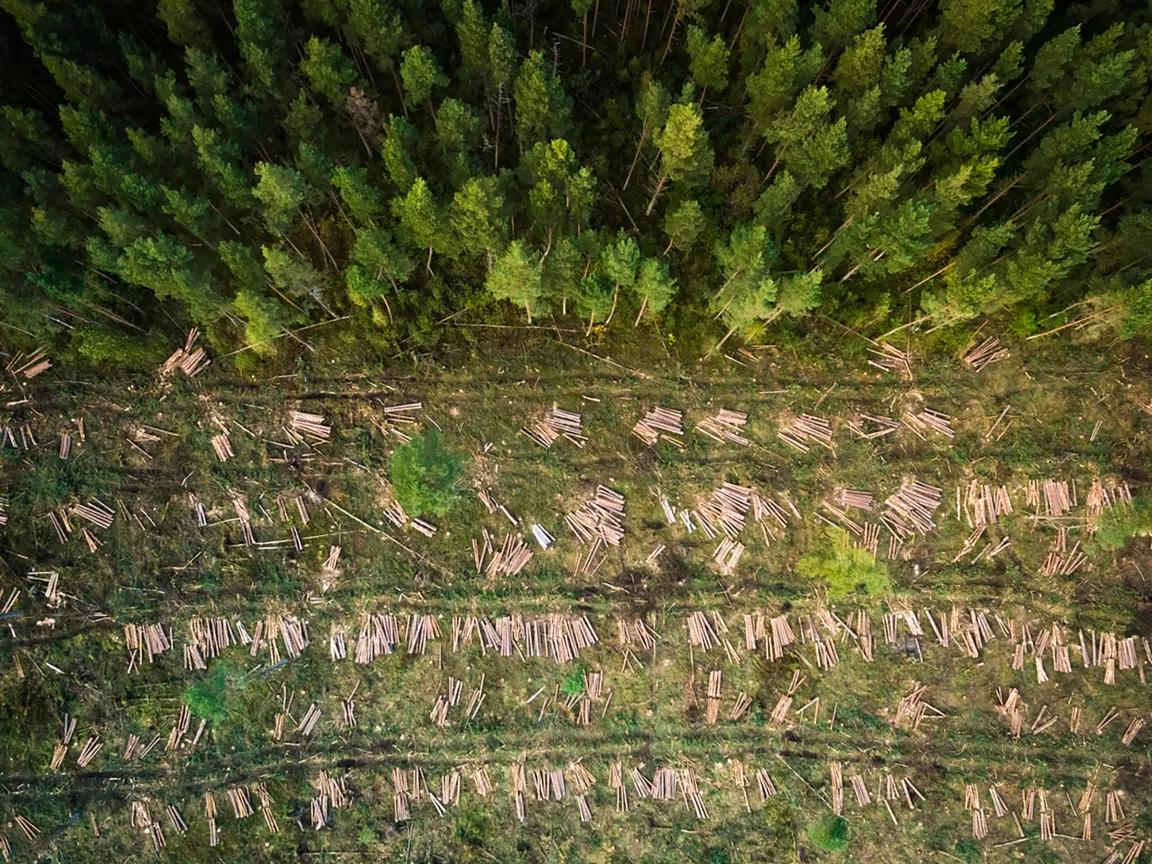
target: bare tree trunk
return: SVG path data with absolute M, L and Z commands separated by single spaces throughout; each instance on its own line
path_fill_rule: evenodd
M 613 317 L 617 307 L 619 292 L 619 286 L 617 285 L 614 289 L 613 300 L 609 315 L 605 322 L 605 326 L 609 325 Z
M 662 65 L 668 54 L 678 26 L 680 18 L 680 9 L 677 3 L 677 11 L 672 23 L 668 38 L 660 63 Z
M 642 304 L 637 317 L 634 323 L 634 329 L 638 326 L 641 321 L 645 311 L 647 303 L 647 298 L 646 295 L 643 299 Z
M 582 24 L 583 33 L 581 45 L 582 63 L 582 68 L 586 68 L 586 59 L 588 39 L 588 31 L 587 12 L 584 12 Z
M 667 174 L 661 175 L 661 177 L 645 211 L 645 215 L 650 215 L 656 204 L 656 202 L 668 178 Z
M 647 125 L 643 123 L 640 136 L 626 178 L 622 186 L 622 191 L 626 190 L 630 182 L 631 177 L 638 162 L 647 134 Z

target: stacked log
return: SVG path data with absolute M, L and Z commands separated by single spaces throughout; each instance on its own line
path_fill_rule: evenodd
M 657 406 L 645 413 L 643 418 L 636 423 L 632 429 L 632 434 L 650 447 L 662 440 L 682 449 L 683 425 L 683 412 L 677 409 L 673 409 Z
M 813 415 L 801 414 L 784 425 L 778 432 L 778 438 L 793 448 L 805 453 L 810 451 L 809 443 L 814 443 L 829 449 L 833 449 L 833 428 L 827 419 Z

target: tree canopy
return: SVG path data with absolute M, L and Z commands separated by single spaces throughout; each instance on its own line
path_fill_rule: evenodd
M 72 15 L 46 4 L 0 2 L 4 94 L 0 99 L 0 300 L 4 341 L 110 358 L 104 347 L 143 333 L 140 345 L 172 340 L 176 330 L 195 325 L 227 352 L 245 343 L 275 353 L 285 328 L 336 318 L 383 346 L 425 336 L 445 317 L 574 316 L 614 327 L 666 318 L 669 325 L 747 337 L 766 327 L 801 327 L 813 312 L 876 333 L 909 323 L 946 327 L 993 315 L 1025 334 L 1079 320 L 1123 339 L 1148 334 L 1152 319 L 1144 151 L 1149 147 L 1152 10 L 1134 7 L 1119 21 L 1107 3 L 955 2 L 886 11 L 870 0 L 837 0 L 811 5 L 756 0 L 734 15 L 699 0 L 659 0 L 638 26 L 630 7 L 548 0 L 522 8 L 475 0 L 424 7 L 384 0 L 159 2 L 149 23 L 138 4 L 109 0 Z M 152 352 L 122 351 L 125 364 Z

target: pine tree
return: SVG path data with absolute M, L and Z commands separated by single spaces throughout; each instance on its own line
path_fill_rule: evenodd
M 368 56 L 379 71 L 390 74 L 394 66 L 394 59 L 402 42 L 404 29 L 400 17 L 388 0 L 343 0 L 347 8 L 346 16 L 342 22 L 345 35 L 350 44 Z
M 299 171 L 287 166 L 264 162 L 258 162 L 255 167 L 255 173 L 258 179 L 252 193 L 264 206 L 263 217 L 266 224 L 273 232 L 284 232 L 289 230 L 299 214 L 300 209 L 310 197 L 311 191 L 304 177 Z
M 635 113 L 640 122 L 640 132 L 633 157 L 623 184 L 622 188 L 627 189 L 644 146 L 652 141 L 654 136 L 665 123 L 670 103 L 670 97 L 662 85 L 647 72 L 641 80 L 641 87 L 635 105 Z
M 342 108 L 346 101 L 348 88 L 357 80 L 355 67 L 336 43 L 313 36 L 307 42 L 305 48 L 305 57 L 301 60 L 300 68 L 314 90 L 338 108 Z
M 274 94 L 284 66 L 284 48 L 289 42 L 280 4 L 272 0 L 232 0 L 236 23 L 236 40 L 250 80 L 263 93 L 270 95 Z
M 773 317 L 778 285 L 769 272 L 778 254 L 778 248 L 764 226 L 752 223 L 745 223 L 735 226 L 725 241 L 717 243 L 714 252 L 718 267 L 725 281 L 710 301 L 710 306 L 729 329 L 725 339 L 736 333 L 748 335 L 759 322 Z
M 823 188 L 832 174 L 848 162 L 846 118 L 830 119 L 833 104 L 826 87 L 810 86 L 801 93 L 790 112 L 776 121 L 769 131 L 769 140 L 777 144 L 776 163 L 786 168 L 801 184 L 818 189 Z
M 618 301 L 620 288 L 631 289 L 636 281 L 641 258 L 639 247 L 634 238 L 620 231 L 613 242 L 605 245 L 601 251 L 600 265 L 606 278 L 612 287 L 612 309 L 609 313 L 606 324 L 610 322 Z
M 771 45 L 760 69 L 746 79 L 747 109 L 754 128 L 760 135 L 765 136 L 780 113 L 789 107 L 801 89 L 811 83 L 821 68 L 824 59 L 818 46 L 813 46 L 806 51 L 802 50 L 800 39 L 793 35 L 781 46 Z
M 664 186 L 669 179 L 679 182 L 705 177 L 712 171 L 714 155 L 700 110 L 694 100 L 679 102 L 670 107 L 666 122 L 656 137 L 655 142 L 661 154 L 661 173 L 645 214 L 651 213 Z
M 434 92 L 446 86 L 448 81 L 432 51 L 424 45 L 415 45 L 403 52 L 400 67 L 400 72 L 407 101 L 415 107 L 428 101 Z
M 812 31 L 813 39 L 831 52 L 844 48 L 854 36 L 873 25 L 876 18 L 876 0 L 829 0 L 827 9 L 818 7 L 814 10 L 815 19 Z
M 416 129 L 403 117 L 396 115 L 390 115 L 384 125 L 384 138 L 382 144 L 382 159 L 387 173 L 394 186 L 402 193 L 407 193 L 419 174 L 411 154 L 417 137 Z
M 686 199 L 674 207 L 670 207 L 665 213 L 664 230 L 668 240 L 664 255 L 675 248 L 682 252 L 689 252 L 708 223 L 698 202 L 694 199 Z
M 542 52 L 532 51 L 520 70 L 515 79 L 514 94 L 517 133 L 523 148 L 530 148 L 532 144 L 541 139 L 564 138 L 569 122 L 570 100 L 564 92 L 559 80 L 551 71 Z
M 456 235 L 456 246 L 466 254 L 491 253 L 502 244 L 504 233 L 504 199 L 497 177 L 476 177 L 468 179 L 454 196 L 448 212 L 448 221 Z
M 404 196 L 392 200 L 391 207 L 394 216 L 398 221 L 401 235 L 411 246 L 427 250 L 426 267 L 430 273 L 433 253 L 437 246 L 442 244 L 444 233 L 441 212 L 423 177 L 416 177 L 410 188 Z
M 532 307 L 541 299 L 541 266 L 539 260 L 531 254 L 522 241 L 515 240 L 496 258 L 485 280 L 485 289 L 497 300 L 507 300 L 525 309 L 530 324 L 532 320 Z
M 666 263 L 654 258 L 644 258 L 640 263 L 636 280 L 633 286 L 634 293 L 640 298 L 641 303 L 634 326 L 638 326 L 646 312 L 651 318 L 660 315 L 675 296 L 678 287 L 676 279 L 670 275 Z
M 701 89 L 701 103 L 706 92 L 710 87 L 716 90 L 723 90 L 727 84 L 730 53 L 725 41 L 717 34 L 710 39 L 705 31 L 694 25 L 689 25 L 686 35 L 686 48 L 690 58 L 689 67 L 696 85 Z
M 351 166 L 340 166 L 333 171 L 332 183 L 336 188 L 344 205 L 353 219 L 361 225 L 372 225 L 385 213 L 384 203 L 379 191 L 370 181 L 367 170 Z

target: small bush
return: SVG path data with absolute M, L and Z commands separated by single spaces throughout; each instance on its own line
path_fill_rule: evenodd
M 409 514 L 415 516 L 424 515 L 443 516 L 451 510 L 458 497 L 457 484 L 463 472 L 462 457 L 444 448 L 438 431 L 431 430 L 396 448 L 391 460 L 390 475 L 397 499 Z
M 803 577 L 827 583 L 829 597 L 842 599 L 855 594 L 869 597 L 886 594 L 891 591 L 891 583 L 887 568 L 867 551 L 853 546 L 847 533 L 840 529 L 830 529 L 827 533 L 829 541 L 828 547 L 816 553 L 804 556 L 797 562 L 797 570 Z
M 808 826 L 807 837 L 811 844 L 822 851 L 830 852 L 839 851 L 847 848 L 849 828 L 848 822 L 841 817 L 829 814 Z
M 187 688 L 184 694 L 184 701 L 194 716 L 218 724 L 228 718 L 231 713 L 230 693 L 243 687 L 239 671 L 226 662 L 217 662 L 212 665 L 207 677 Z
M 582 694 L 585 688 L 584 677 L 584 671 L 582 667 L 577 669 L 566 677 L 561 685 L 561 691 L 564 696 L 578 696 Z
M 1098 530 L 1088 545 L 1091 550 L 1112 552 L 1119 551 L 1134 537 L 1152 534 L 1152 496 L 1134 496 L 1131 506 L 1116 506 L 1103 512 L 1098 523 Z

